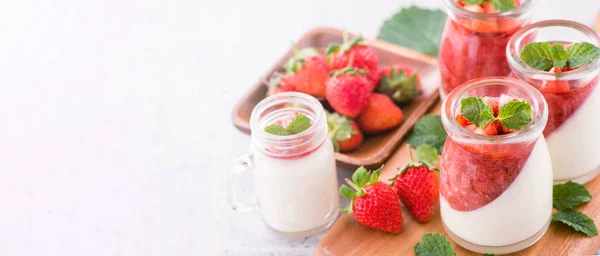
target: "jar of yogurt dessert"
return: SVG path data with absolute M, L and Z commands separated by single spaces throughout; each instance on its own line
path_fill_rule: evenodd
M 600 89 L 598 85 L 600 73 L 600 61 L 596 59 L 576 69 L 564 72 L 547 72 L 536 69 L 528 65 L 521 59 L 520 55 L 525 45 L 531 42 L 543 42 L 558 43 L 568 46 L 573 43 L 586 42 L 600 48 L 600 39 L 597 33 L 590 28 L 582 24 L 564 20 L 548 20 L 526 26 L 515 34 L 507 48 L 507 57 L 515 76 L 525 81 L 540 91 L 546 99 L 549 109 L 548 123 L 544 131 L 553 163 L 554 179 L 555 183 L 561 183 L 570 180 L 580 183 L 584 183 L 594 178 L 600 170 L 600 136 L 598 135 L 600 103 Z
M 542 95 L 536 89 L 517 79 L 505 77 L 488 77 L 471 81 L 457 88 L 449 94 L 442 107 L 442 122 L 448 134 L 440 162 L 440 206 L 443 225 L 449 236 L 458 244 L 467 249 L 480 253 L 502 254 L 515 252 L 526 248 L 535 243 L 546 231 L 550 223 L 552 211 L 552 164 L 542 132 L 546 124 L 548 116 L 547 105 Z M 472 96 L 481 97 L 487 102 L 496 102 L 492 108 L 495 114 L 502 113 L 502 107 L 510 101 L 521 101 L 529 103 L 531 107 L 531 118 L 528 124 L 519 130 L 508 130 L 494 123 L 490 127 L 478 128 L 464 123 L 460 118 L 462 99 Z
M 444 0 L 448 17 L 442 37 L 439 54 L 439 63 L 442 81 L 441 94 L 443 98 L 456 87 L 472 79 L 490 76 L 508 76 L 511 71 L 505 57 L 506 46 L 512 35 L 523 26 L 529 23 L 531 10 L 535 0 L 513 0 L 516 8 L 502 12 L 497 11 L 488 3 L 477 5 L 469 5 L 460 0 Z
M 243 211 L 255 208 L 269 227 L 281 233 L 294 236 L 308 236 L 316 234 L 328 228 L 335 220 L 339 212 L 339 202 L 337 176 L 333 145 L 327 134 L 328 130 L 326 115 L 320 102 L 310 95 L 294 92 L 286 92 L 271 96 L 261 101 L 253 110 L 250 118 L 251 134 L 251 142 L 250 153 L 239 159 L 230 173 L 229 186 L 229 200 L 234 210 Z M 306 116 L 310 121 L 310 127 L 300 133 L 291 135 L 277 135 L 266 132 L 264 128 L 275 123 L 284 123 L 292 117 L 300 114 Z M 240 201 L 236 196 L 234 185 L 239 174 L 250 169 L 253 173 L 257 200 L 249 202 Z

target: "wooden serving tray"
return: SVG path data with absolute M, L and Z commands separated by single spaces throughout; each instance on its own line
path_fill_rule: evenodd
M 422 235 L 427 233 L 436 232 L 447 236 L 443 228 L 438 205 L 437 212 L 429 222 L 424 224 L 417 223 L 402 205 L 403 221 L 403 231 L 398 234 L 392 234 L 379 231 L 362 226 L 349 214 L 343 214 L 330 229 L 317 247 L 315 255 L 396 255 L 401 256 L 414 255 L 414 247 L 421 239 Z M 595 255 L 600 249 L 600 236 L 588 237 L 560 224 L 552 223 L 546 233 L 535 245 L 511 255 L 574 255 Z M 584 185 L 590 192 L 593 199 L 586 204 L 575 209 L 584 213 L 594 220 L 596 224 L 600 224 L 600 176 Z M 385 165 L 379 180 L 386 181 L 394 177 L 398 167 L 403 166 L 409 162 L 409 146 L 404 142 Z M 467 250 L 452 242 L 454 250 L 458 256 L 469 255 L 482 255 Z M 440 114 L 441 103 L 432 110 L 432 113 Z
M 432 107 L 439 97 L 439 85 L 440 81 L 438 63 L 436 59 L 430 56 L 383 41 L 369 39 L 365 39 L 365 43 L 374 49 L 379 57 L 380 65 L 384 66 L 401 63 L 419 70 L 423 90 L 423 94 L 415 99 L 412 104 L 402 109 L 404 116 L 402 125 L 388 132 L 374 136 L 366 136 L 363 144 L 357 149 L 348 153 L 336 153 L 335 157 L 339 166 L 350 168 L 361 166 L 374 167 L 382 164 L 391 154 L 418 119 Z M 263 82 L 274 72 L 280 70 L 284 62 L 292 56 L 292 48 L 265 74 L 262 80 L 257 82 L 235 106 L 232 115 L 233 124 L 243 132 L 250 134 L 249 121 L 252 110 L 265 97 L 267 89 Z M 331 43 L 341 43 L 343 39 L 343 31 L 327 28 L 317 28 L 305 34 L 297 43 L 298 48 L 311 47 L 323 49 Z M 349 34 L 350 38 L 356 36 Z

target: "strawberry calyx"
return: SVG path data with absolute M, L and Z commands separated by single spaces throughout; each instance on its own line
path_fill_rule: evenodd
M 319 53 L 315 48 L 309 47 L 300 49 L 299 50 L 295 44 L 292 44 L 292 48 L 293 54 L 283 65 L 284 70 L 286 75 L 292 75 L 296 73 L 296 71 L 302 67 L 305 59 L 318 55 Z
M 326 110 L 328 129 L 328 134 L 334 146 L 335 152 L 339 151 L 339 142 L 347 140 L 351 138 L 353 134 L 359 134 L 351 125 L 352 121 L 348 118 L 337 113 L 330 113 Z
M 439 170 L 430 164 L 426 162 L 418 161 L 420 162 L 411 162 L 404 166 L 405 167 L 398 168 L 398 172 L 396 174 L 393 178 L 389 179 L 389 181 L 392 181 L 391 186 L 393 187 L 396 179 L 410 168 L 418 168 L 424 166 L 430 171 L 431 171 L 435 172 L 439 177 Z
M 340 188 L 339 193 L 343 196 L 349 199 L 352 199 L 363 196 L 366 194 L 364 187 L 378 182 L 380 174 L 382 170 L 383 166 L 377 169 L 370 172 L 363 166 L 361 166 L 354 172 L 352 176 L 352 180 L 346 178 L 345 180 L 350 187 L 344 184 Z M 340 210 L 344 213 L 352 213 L 352 200 L 349 205 Z
M 404 70 L 397 70 L 391 66 L 390 75 L 386 76 L 382 76 L 377 91 L 387 95 L 396 103 L 400 105 L 408 104 L 417 96 L 422 92 L 418 88 L 419 82 L 417 78 L 418 72 L 413 72 L 409 77 Z
M 339 51 L 343 54 L 349 50 L 353 47 L 362 43 L 365 40 L 361 37 L 355 38 L 348 40 L 347 39 L 347 35 L 344 31 L 344 42 L 341 44 L 331 44 L 326 48 L 325 53 L 328 55 L 335 53 Z
M 335 77 L 333 76 L 338 76 L 346 74 L 347 75 L 360 75 L 365 76 L 367 73 L 368 72 L 362 69 L 358 69 L 350 66 L 342 69 L 336 70 L 330 72 L 330 76 Z

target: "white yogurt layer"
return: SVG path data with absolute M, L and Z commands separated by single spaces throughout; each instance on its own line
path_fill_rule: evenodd
M 576 178 L 584 175 L 594 170 L 600 166 L 600 87 L 597 85 L 585 101 L 576 112 L 571 115 L 561 126 L 548 136 L 548 146 L 553 163 L 554 179 L 558 181 Z M 589 180 L 594 177 L 590 177 Z
M 336 217 L 339 210 L 339 203 L 337 177 L 333 146 L 328 137 L 321 147 L 307 156 L 297 159 L 285 159 L 273 158 L 255 150 L 254 163 L 254 176 L 259 210 L 264 221 L 271 227 L 282 232 L 298 232 L 310 230 L 329 223 Z
M 504 246 L 523 241 L 540 231 L 550 218 L 552 210 L 552 167 L 550 157 L 544 137 L 540 136 L 522 170 L 506 191 L 493 201 L 482 207 L 472 211 L 458 211 L 451 208 L 447 201 L 441 195 L 440 202 L 442 220 L 448 229 L 460 238 L 477 245 L 486 246 Z

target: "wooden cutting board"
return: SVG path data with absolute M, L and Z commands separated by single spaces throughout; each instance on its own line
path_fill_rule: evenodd
M 435 232 L 448 236 L 443 229 L 438 207 L 436 214 L 428 223 L 422 224 L 415 222 L 406 209 L 403 207 L 403 231 L 399 234 L 391 234 L 364 227 L 357 223 L 351 215 L 343 214 L 331 228 L 317 247 L 315 255 L 414 255 L 413 247 L 421 240 L 423 234 Z M 595 255 L 600 249 L 600 236 L 588 237 L 560 224 L 552 223 L 544 236 L 535 244 L 527 249 L 511 255 L 578 255 Z M 591 217 L 596 224 L 600 224 L 600 175 L 585 185 L 592 195 L 592 201 L 576 209 Z M 397 168 L 403 166 L 409 162 L 409 146 L 404 142 L 385 165 L 380 179 L 386 181 L 394 176 Z M 454 250 L 457 255 L 482 255 L 467 250 L 452 242 Z M 439 102 L 431 112 L 439 114 L 441 104 Z

